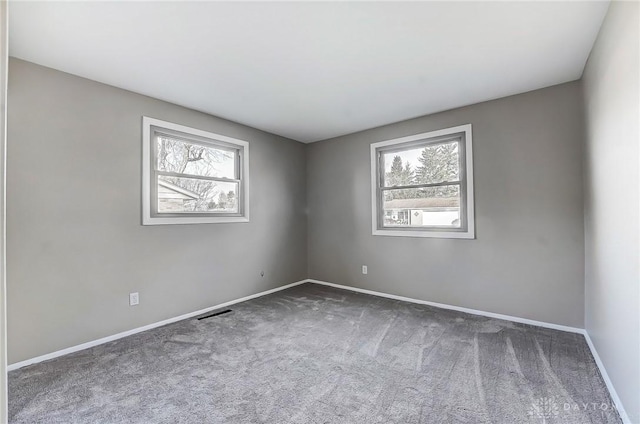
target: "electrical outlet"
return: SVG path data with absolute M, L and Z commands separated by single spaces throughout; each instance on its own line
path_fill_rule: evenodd
M 133 293 L 130 293 L 129 296 L 129 300 L 130 306 L 134 306 L 139 304 L 139 293 L 137 292 Z
M 365 265 L 363 265 L 362 268 L 362 274 L 367 274 L 368 272 L 368 267 Z

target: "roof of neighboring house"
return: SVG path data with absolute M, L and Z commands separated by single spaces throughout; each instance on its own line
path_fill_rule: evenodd
M 174 184 L 162 180 L 158 180 L 158 185 L 164 188 L 169 190 L 183 195 L 187 198 L 195 199 L 199 199 L 199 195 L 196 193 L 178 186 Z
M 455 197 L 444 197 L 440 198 L 435 198 L 402 199 L 395 199 L 384 202 L 384 209 L 418 209 L 444 207 L 459 207 L 459 198 Z

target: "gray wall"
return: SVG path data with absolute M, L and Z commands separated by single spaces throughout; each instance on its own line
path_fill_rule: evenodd
M 587 64 L 583 79 L 587 130 L 585 164 L 586 328 L 625 407 L 632 422 L 640 424 L 640 296 L 639 183 L 639 94 L 640 4 L 636 2 L 615 2 L 611 5 Z
M 9 73 L 8 159 L 8 328 L 9 364 L 213 305 L 306 278 L 306 240 L 305 145 L 188 109 L 11 58 Z M 250 142 L 251 223 L 233 224 L 141 226 L 141 117 L 145 115 L 246 140 Z M 128 292 L 140 291 L 141 305 L 128 307 Z
M 582 162 L 583 124 L 580 85 L 574 82 L 402 122 L 310 145 L 307 152 L 309 217 L 308 222 L 308 257 L 310 278 L 416 298 L 582 328 L 584 315 L 584 292 Z M 473 240 L 434 239 L 375 236 L 371 235 L 370 143 L 467 123 L 473 124 L 475 193 L 477 238 Z M 361 265 L 368 265 L 368 275 L 361 275 Z
M 4 239 L 5 235 L 5 184 L 5 178 L 6 124 L 6 114 L 8 59 L 8 19 L 7 15 L 8 7 L 7 2 L 1 2 L 0 5 L 0 239 Z M 6 368 L 7 364 L 6 311 L 5 259 L 5 247 L 3 243 L 0 243 L 0 422 L 8 422 L 7 399 L 7 372 Z

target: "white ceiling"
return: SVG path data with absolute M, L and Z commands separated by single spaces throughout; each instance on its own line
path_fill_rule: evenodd
M 303 142 L 317 141 L 418 116 L 579 79 L 607 9 L 609 2 L 418 2 L 286 3 L 168 2 L 11 2 L 10 7 L 10 52 L 12 56 L 202 111 Z

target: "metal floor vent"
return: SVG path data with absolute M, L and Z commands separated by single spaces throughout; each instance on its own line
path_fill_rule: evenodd
M 198 320 L 201 320 L 217 316 L 228 313 L 232 312 L 232 310 L 228 309 L 226 310 L 225 310 L 218 312 L 205 316 L 198 318 Z

